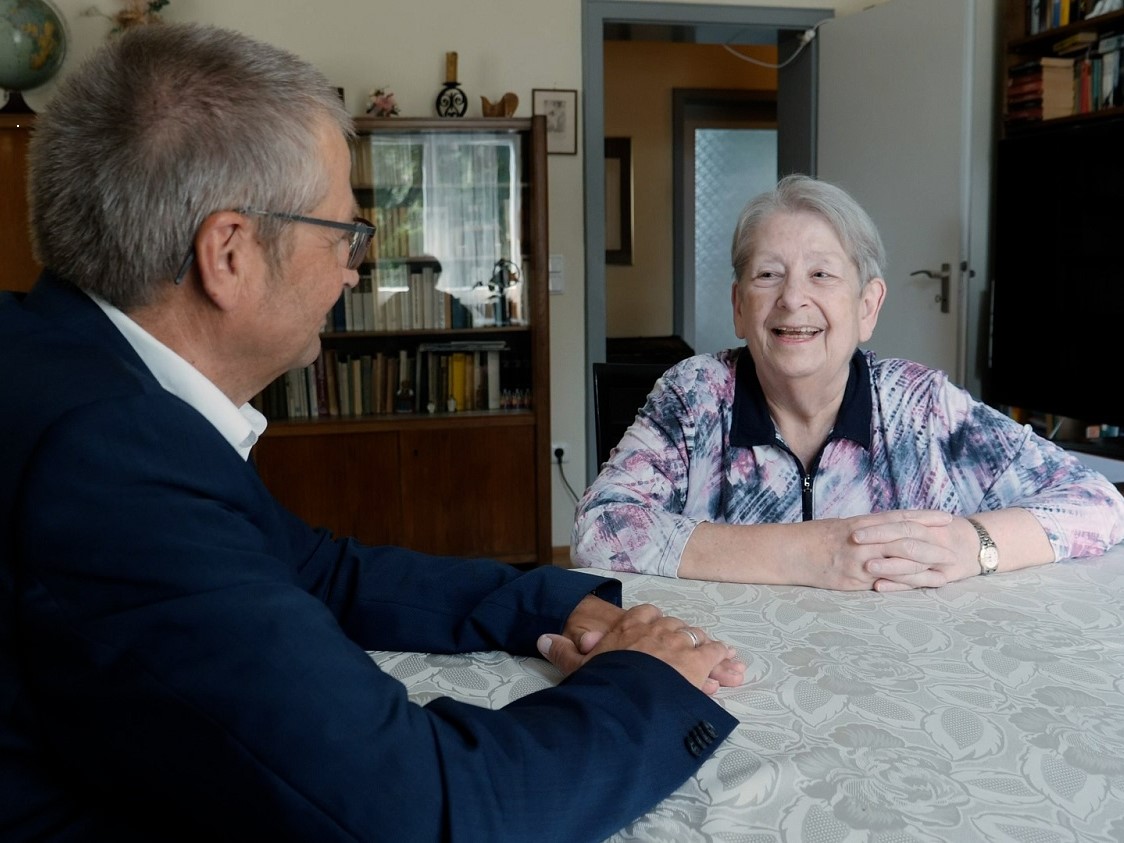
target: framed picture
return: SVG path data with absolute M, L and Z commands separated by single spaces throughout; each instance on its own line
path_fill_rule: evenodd
M 551 154 L 577 154 L 577 91 L 566 89 L 532 89 L 532 114 L 537 115 L 545 115 L 547 132 L 547 152 Z
M 624 137 L 606 137 L 604 143 L 605 171 L 605 202 L 606 248 L 605 263 L 610 264 L 631 265 L 633 232 L 632 211 L 632 180 L 631 139 Z

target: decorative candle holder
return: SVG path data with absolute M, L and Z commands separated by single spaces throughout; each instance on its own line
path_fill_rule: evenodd
M 446 82 L 436 98 L 435 106 L 439 117 L 462 118 L 466 112 L 468 100 L 466 95 L 456 82 Z
M 446 52 L 446 76 L 443 89 L 437 95 L 435 106 L 438 116 L 456 118 L 463 117 L 467 110 L 468 101 L 467 96 L 457 83 L 457 52 Z

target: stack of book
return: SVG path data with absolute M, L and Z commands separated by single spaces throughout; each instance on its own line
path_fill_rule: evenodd
M 1012 123 L 1033 122 L 1052 119 L 1073 114 L 1075 110 L 1075 98 L 1074 59 L 1062 57 L 1041 57 L 1013 66 L 1008 72 L 1006 103 L 1007 120 Z

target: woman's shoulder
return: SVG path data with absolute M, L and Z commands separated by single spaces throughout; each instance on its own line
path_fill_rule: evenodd
M 732 384 L 735 376 L 736 364 L 740 349 L 728 349 L 713 353 L 696 354 L 671 365 L 663 375 L 664 380 L 682 390 L 688 391 L 700 388 L 713 388 L 720 385 Z
M 711 353 L 699 354 L 684 359 L 669 366 L 657 383 L 657 394 L 662 394 L 662 401 L 672 401 L 687 408 L 692 415 L 705 413 L 707 409 L 728 404 L 733 397 L 738 348 Z
M 863 351 L 872 382 L 877 387 L 890 385 L 896 387 L 904 385 L 928 385 L 934 388 L 938 388 L 948 382 L 947 373 L 910 359 L 892 357 L 880 358 L 872 351 Z

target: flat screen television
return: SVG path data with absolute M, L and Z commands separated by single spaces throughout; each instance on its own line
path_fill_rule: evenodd
M 1045 128 L 1036 127 L 999 141 L 996 178 L 994 272 L 991 307 L 991 329 L 985 397 L 992 405 L 1010 405 L 1032 412 L 1065 416 L 1089 424 L 1124 426 L 1124 135 L 1124 117 Z M 1103 443 L 1116 451 L 1124 440 Z

